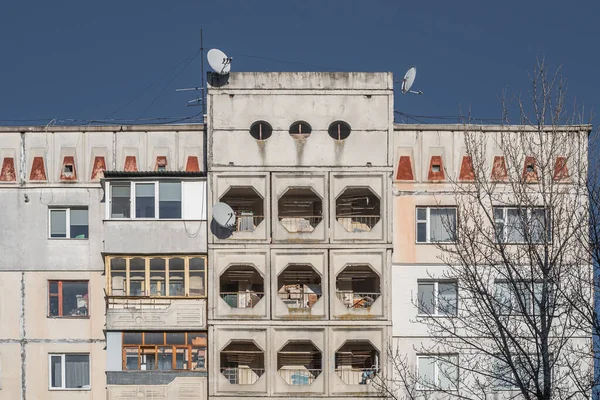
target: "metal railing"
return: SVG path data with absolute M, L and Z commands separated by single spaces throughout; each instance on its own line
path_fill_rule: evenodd
M 259 224 L 264 220 L 264 216 L 260 215 L 247 214 L 238 212 L 236 212 L 236 224 L 233 230 L 239 232 L 250 232 L 254 231 Z
M 163 297 L 141 296 L 106 296 L 105 299 L 107 309 L 164 309 L 169 307 L 173 301 L 196 301 L 203 300 L 206 298 L 188 297 Z
M 381 295 L 380 293 L 372 292 L 358 292 L 338 290 L 336 294 L 339 300 L 348 308 L 369 308 Z
M 301 291 L 299 292 L 290 292 L 278 293 L 279 298 L 284 302 L 289 309 L 310 309 L 314 304 L 322 295 L 310 292 L 310 293 Z
M 227 379 L 231 384 L 248 385 L 255 384 L 265 371 L 264 368 L 237 367 L 236 367 L 225 367 L 221 368 L 221 372 Z
M 253 308 L 264 296 L 264 292 L 246 291 L 240 291 L 238 292 L 220 292 L 221 297 L 230 307 L 235 308 Z
M 313 369 L 299 368 L 289 369 L 284 367 L 278 370 L 279 375 L 285 380 L 288 385 L 311 385 L 320 374 L 323 369 Z
M 369 383 L 370 380 L 374 378 L 378 371 L 378 368 L 372 367 L 368 368 L 336 368 L 335 371 L 339 378 L 345 383 L 350 385 L 365 384 Z
M 374 226 L 378 223 L 381 218 L 379 215 L 365 216 L 341 216 L 339 214 L 336 218 L 339 223 L 349 232 L 370 232 Z
M 303 232 L 308 233 L 313 232 L 316 226 L 322 221 L 323 217 L 321 216 L 279 216 L 279 222 L 285 227 L 288 232 L 293 233 L 301 233 Z

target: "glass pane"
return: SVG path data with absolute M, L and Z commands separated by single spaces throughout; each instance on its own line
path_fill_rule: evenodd
M 139 258 L 134 258 L 130 260 L 130 279 L 129 296 L 146 296 L 145 289 L 145 259 Z
M 153 347 L 149 348 L 141 348 L 141 361 L 140 370 L 155 370 L 157 366 L 156 359 L 156 349 Z
M 192 363 L 191 368 L 194 370 L 206 369 L 206 347 L 201 347 L 203 348 L 193 348 L 192 351 Z
M 445 389 L 456 389 L 458 384 L 458 366 L 456 365 L 458 361 L 458 357 L 454 356 L 442 356 L 438 361 L 438 379 L 440 384 L 440 388 Z
M 136 218 L 155 218 L 155 183 L 135 183 L 136 199 Z
M 166 333 L 166 343 L 170 345 L 186 344 L 185 341 L 185 333 L 180 332 L 182 333 Z
M 67 238 L 66 232 L 67 234 L 66 227 L 66 210 L 50 210 L 51 238 Z
M 52 355 L 51 358 L 51 387 L 58 388 L 62 387 L 62 377 L 61 356 L 56 356 Z
M 165 259 L 161 258 L 154 258 L 150 260 L 150 295 L 157 296 L 165 296 L 166 294 L 165 280 L 166 274 L 165 268 L 166 264 Z
M 494 294 L 494 298 L 497 304 L 499 314 L 506 315 L 510 313 L 512 308 L 511 305 L 511 293 L 510 288 L 508 283 L 504 282 L 496 282 L 494 290 L 495 290 Z
M 182 370 L 188 370 L 190 369 L 189 362 L 189 349 L 187 348 L 176 348 L 175 364 L 175 369 Z
M 159 218 L 164 219 L 181 219 L 181 182 L 159 182 Z
M 82 209 L 70 209 L 70 237 L 80 239 L 89 238 L 88 217 L 88 208 Z
M 169 346 L 163 347 L 158 347 L 158 370 L 173 370 L 173 347 Z
M 430 237 L 432 242 L 449 242 L 454 241 L 454 236 L 456 229 L 456 209 L 452 208 L 430 208 Z
M 125 332 L 123 336 L 123 343 L 126 344 L 135 344 L 137 345 L 142 344 L 142 333 L 140 332 Z
M 546 223 L 545 219 L 546 215 L 545 210 L 541 208 L 538 208 L 531 210 L 531 216 L 528 227 L 529 231 L 531 235 L 531 241 L 535 243 L 542 243 L 544 240 L 544 234 Z
M 181 258 L 173 258 L 169 260 L 169 296 L 185 296 L 184 283 L 184 271 L 185 273 L 184 260 Z
M 62 282 L 63 296 L 62 295 L 63 302 L 62 306 L 63 312 L 63 316 L 88 316 L 88 282 Z
M 145 332 L 144 337 L 144 344 L 163 345 L 165 344 L 164 333 L 162 332 Z
M 417 208 L 417 220 L 427 221 L 426 220 L 426 208 Z
M 500 207 L 494 207 L 493 210 L 494 219 L 498 221 L 499 220 L 504 220 L 504 208 Z
M 195 347 L 198 346 L 202 347 L 206 347 L 207 343 L 207 337 L 206 333 L 188 333 L 188 335 L 187 344 Z
M 129 183 L 121 184 L 117 183 L 113 183 L 110 187 L 111 187 L 111 218 L 130 218 L 130 192 L 131 188 Z
M 435 314 L 434 299 L 434 283 L 418 283 L 418 306 L 419 314 Z
M 456 315 L 457 311 L 457 287 L 456 283 L 452 282 L 439 282 L 438 285 L 438 313 L 444 315 Z
M 204 258 L 191 258 L 189 261 L 189 273 L 190 277 L 189 286 L 190 284 L 189 293 L 190 296 L 205 296 L 205 271 Z
M 59 300 L 58 296 L 50 296 L 49 301 L 49 315 L 52 316 L 59 316 Z
M 426 388 L 430 387 L 434 382 L 434 373 L 435 365 L 433 357 L 418 357 L 418 376 L 419 384 Z
M 139 357 L 138 354 L 139 348 L 137 347 L 126 347 L 125 350 L 125 366 L 126 370 L 137 370 L 140 368 L 138 364 Z
M 417 223 L 417 242 L 421 243 L 425 243 L 427 242 L 426 229 L 426 224 L 427 223 L 423 222 L 421 223 Z
M 65 364 L 66 386 L 68 388 L 82 388 L 89 387 L 90 383 L 89 355 L 79 354 L 67 354 L 65 357 Z
M 126 260 L 122 258 L 115 258 L 110 260 L 111 288 L 111 296 L 125 296 L 126 269 Z
M 50 282 L 49 285 L 49 290 L 50 294 L 58 294 L 59 290 L 58 289 L 58 282 Z
M 524 242 L 524 234 L 523 227 L 524 225 L 519 210 L 514 208 L 510 208 L 512 209 L 507 209 L 507 216 L 505 226 L 508 243 L 520 243 Z

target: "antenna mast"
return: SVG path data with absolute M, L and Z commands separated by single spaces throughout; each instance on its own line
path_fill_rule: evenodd
M 201 80 L 202 102 L 202 111 L 203 115 L 206 115 L 206 84 L 204 68 L 204 57 L 203 36 L 203 32 L 201 27 L 200 32 L 200 41 L 201 63 Z

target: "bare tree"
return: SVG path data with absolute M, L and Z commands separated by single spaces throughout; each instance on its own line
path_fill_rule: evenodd
M 375 382 L 386 395 L 397 399 L 438 398 L 488 399 L 493 398 L 556 399 L 591 398 L 594 384 L 592 334 L 600 332 L 594 305 L 594 277 L 591 260 L 600 261 L 600 212 L 589 214 L 590 203 L 600 202 L 600 188 L 588 186 L 588 137 L 592 127 L 582 124 L 580 110 L 567 107 L 566 87 L 560 73 L 548 74 L 543 62 L 538 62 L 532 77 L 528 101 L 505 95 L 502 99 L 504 122 L 495 132 L 466 123 L 464 129 L 466 174 L 453 180 L 452 184 L 457 213 L 444 216 L 444 227 L 453 237 L 452 243 L 437 243 L 446 267 L 443 275 L 449 291 L 448 295 L 440 292 L 435 301 L 449 317 L 441 318 L 433 313 L 430 299 L 422 298 L 414 300 L 421 316 L 416 323 L 426 324 L 430 338 L 416 347 L 424 371 L 434 363 L 436 374 L 416 373 L 416 367 L 394 348 L 388 350 L 394 368 Z M 509 118 L 514 109 L 518 115 L 516 122 Z

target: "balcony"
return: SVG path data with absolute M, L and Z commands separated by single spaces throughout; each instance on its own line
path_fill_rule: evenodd
M 220 371 L 230 384 L 237 385 L 254 385 L 265 372 L 264 353 L 252 340 L 233 340 L 220 352 Z
M 336 278 L 336 296 L 345 307 L 349 309 L 369 309 L 373 304 L 381 295 L 380 279 L 378 274 L 367 265 L 349 265 L 340 272 Z
M 220 199 L 220 201 L 229 205 L 234 210 L 236 217 L 236 224 L 232 231 L 237 232 L 253 232 L 264 219 L 264 199 L 258 194 L 254 188 L 244 186 L 242 187 L 231 187 Z
M 381 219 L 381 213 L 380 200 L 369 188 L 358 187 L 360 188 L 346 188 L 336 200 L 336 221 L 348 232 L 358 233 L 365 232 L 371 232 L 375 226 Z
M 341 348 L 335 354 L 335 373 L 346 385 L 367 385 L 379 372 L 379 353 L 370 342 L 362 340 L 351 340 L 345 342 Z
M 226 269 L 220 277 L 219 296 L 232 308 L 237 309 L 254 308 L 257 304 L 264 296 L 264 280 L 262 276 L 253 266 L 247 265 L 233 265 Z
M 187 329 L 202 330 L 206 329 L 206 299 L 166 298 L 143 296 L 113 296 L 106 298 L 107 309 L 106 314 L 106 330 L 154 330 L 179 329 L 183 326 Z
M 322 352 L 310 341 L 293 340 L 289 342 L 277 352 L 277 366 L 279 376 L 290 386 L 310 386 L 322 372 Z
M 208 398 L 208 380 L 206 372 L 161 371 L 152 372 L 146 371 L 128 371 L 118 372 L 108 371 L 106 374 L 107 378 L 106 399 L 111 400 L 167 399 L 181 400 L 193 398 L 202 400 Z
M 309 312 L 312 307 L 322 297 L 321 277 L 317 271 L 310 265 L 291 264 L 278 276 L 278 296 L 290 311 L 305 311 Z
M 278 201 L 278 220 L 289 233 L 310 233 L 314 231 L 316 227 L 321 222 L 323 218 L 322 199 L 310 188 L 289 188 Z

